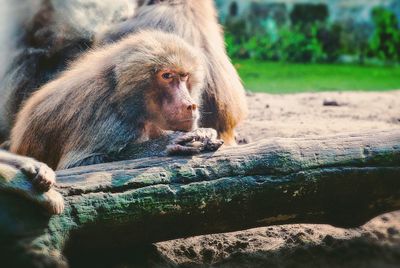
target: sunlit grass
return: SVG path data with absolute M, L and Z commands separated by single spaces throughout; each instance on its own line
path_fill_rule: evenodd
M 245 85 L 246 89 L 257 92 L 280 93 L 308 92 L 329 91 L 382 91 L 387 90 L 400 89 L 400 67 L 359 66 L 357 65 L 344 65 L 336 64 L 332 65 L 324 64 L 295 64 L 264 62 L 257 62 L 249 60 L 236 60 L 234 62 Z

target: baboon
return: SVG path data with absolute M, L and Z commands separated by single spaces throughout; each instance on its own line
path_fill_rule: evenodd
M 32 93 L 66 69 L 68 62 L 74 60 L 92 46 L 95 38 L 96 44 L 113 41 L 141 29 L 158 29 L 177 34 L 193 45 L 203 50 L 207 57 L 206 86 L 203 96 L 200 126 L 218 129 L 219 136 L 228 143 L 233 143 L 234 128 L 245 116 L 247 111 L 243 88 L 236 72 L 226 55 L 221 28 L 217 23 L 215 7 L 212 0 L 171 0 L 167 1 L 141 0 L 81 0 L 67 1 L 45 0 L 30 0 L 22 2 L 9 1 L 7 6 L 13 9 L 2 16 L 10 23 L 4 23 L 0 26 L 2 29 L 10 25 L 0 36 L 12 41 L 8 47 L 4 47 L 9 41 L 0 44 L 1 48 L 8 52 L 0 54 L 3 64 L 0 70 L 5 69 L 5 75 L 0 74 L 0 142 L 7 140 L 16 115 L 22 104 Z M 99 31 L 107 25 L 118 25 L 99 35 Z M 18 49 L 9 51 L 11 46 Z M 126 19 L 126 23 L 118 23 Z M 136 10 L 136 4 L 141 7 Z
M 0 143 L 9 139 L 10 132 L 14 122 L 16 113 L 20 110 L 21 104 L 34 92 L 67 68 L 69 62 L 74 60 L 92 47 L 94 37 L 104 26 L 123 21 L 134 14 L 136 4 L 135 0 L 76 0 L 70 1 L 48 0 L 26 0 L 22 1 L 4 0 L 4 4 L 0 10 L 0 132 Z
M 45 164 L 28 157 L 19 156 L 0 150 L 0 188 L 2 191 L 15 192 L 24 196 L 38 203 L 46 208 L 50 214 L 60 214 L 64 208 L 64 203 L 61 195 L 51 188 L 55 181 L 56 176 L 53 170 L 51 169 Z M 26 184 L 14 183 L 19 177 L 15 175 L 17 171 L 20 171 L 28 177 L 31 181 L 33 188 L 27 187 Z
M 32 157 L 47 164 L 54 169 L 62 169 L 111 161 L 129 146 L 135 147 L 149 140 L 155 141 L 169 135 L 165 131 L 191 131 L 196 129 L 199 115 L 199 99 L 204 87 L 204 57 L 202 53 L 175 35 L 153 30 L 139 32 L 111 45 L 95 50 L 81 57 L 56 79 L 41 87 L 24 105 L 18 115 L 11 136 L 11 152 Z M 216 139 L 216 131 L 211 129 L 200 129 L 193 132 L 178 134 L 176 139 L 166 148 L 169 154 L 192 154 L 204 150 L 216 150 L 222 145 L 222 141 Z
M 135 15 L 127 21 L 112 27 L 97 37 L 97 44 L 114 42 L 125 36 L 143 29 L 156 29 L 175 34 L 202 51 L 207 56 L 206 68 L 205 89 L 202 96 L 201 127 L 213 128 L 217 130 L 220 138 L 224 140 L 226 144 L 235 144 L 234 129 L 241 120 L 246 116 L 247 108 L 244 90 L 237 72 L 226 54 L 222 30 L 217 20 L 217 15 L 213 0 L 145 0 L 136 11 Z

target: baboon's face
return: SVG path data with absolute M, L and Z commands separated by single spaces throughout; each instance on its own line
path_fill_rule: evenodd
M 159 118 L 160 122 L 157 122 L 164 128 L 162 129 L 180 131 L 190 131 L 196 128 L 199 117 L 198 104 L 193 99 L 191 94 L 190 75 L 189 73 L 181 70 L 171 69 L 166 69 L 156 73 L 156 81 L 155 85 L 161 110 Z

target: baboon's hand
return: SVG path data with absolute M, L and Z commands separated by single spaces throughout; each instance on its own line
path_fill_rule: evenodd
M 56 176 L 53 170 L 45 164 L 39 162 L 29 157 L 20 156 L 3 151 L 0 150 L 0 163 L 6 171 L 9 170 L 0 176 L 0 180 L 3 175 L 3 180 L 0 188 L 12 191 L 18 193 L 27 198 L 45 207 L 50 214 L 60 214 L 64 209 L 64 203 L 62 195 L 54 189 L 50 189 L 55 184 Z M 12 181 L 16 178 L 22 178 L 19 176 L 15 176 L 18 172 L 19 171 L 25 174 L 31 182 L 33 187 L 28 187 L 25 183 L 16 182 Z
M 31 179 L 33 184 L 37 190 L 44 192 L 49 191 L 51 187 L 55 184 L 56 176 L 53 170 L 45 164 L 32 159 L 27 160 L 29 161 L 23 162 L 18 168 Z
M 43 194 L 42 199 L 43 197 L 43 202 L 41 202 L 46 208 L 50 214 L 54 214 L 57 215 L 61 214 L 64 210 L 64 202 L 63 197 L 60 193 L 53 189 L 50 189 L 49 191 Z
M 216 130 L 209 128 L 201 128 L 194 131 L 186 133 L 181 133 L 173 140 L 172 144 L 167 146 L 167 153 L 170 155 L 191 155 L 198 154 L 202 152 L 210 152 L 218 150 L 222 146 L 224 142 L 221 140 L 217 139 L 217 134 Z

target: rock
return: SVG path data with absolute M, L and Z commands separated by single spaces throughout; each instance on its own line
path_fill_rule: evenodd
M 336 101 L 337 100 L 329 99 L 325 99 L 323 102 L 323 106 L 331 106 L 336 107 L 343 106 Z

